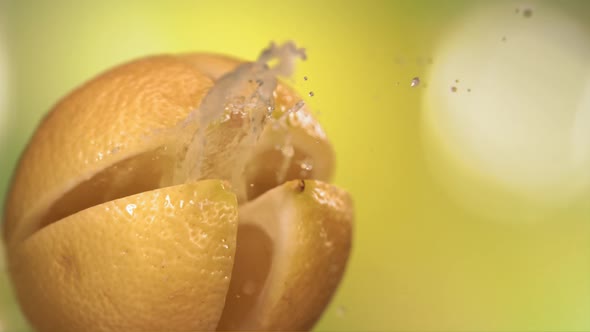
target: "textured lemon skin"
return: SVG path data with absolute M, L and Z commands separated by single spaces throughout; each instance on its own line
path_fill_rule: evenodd
M 59 102 L 43 120 L 35 132 L 19 162 L 7 200 L 5 216 L 5 237 L 9 244 L 13 241 L 19 241 L 35 230 L 34 224 L 56 199 L 81 182 L 88 179 L 101 170 L 128 157 L 154 148 L 159 142 L 147 138 L 158 130 L 171 127 L 186 117 L 189 112 L 197 107 L 213 82 L 192 65 L 172 56 L 156 56 L 138 60 L 116 67 L 97 77 L 75 90 Z M 17 228 L 27 228 L 26 232 L 18 232 Z
M 197 331 L 214 330 L 221 315 L 231 275 L 236 246 L 237 218 L 237 202 L 234 194 L 226 190 L 220 181 L 208 180 L 193 184 L 181 185 L 138 194 L 102 204 L 69 216 L 41 230 L 13 249 L 11 270 L 20 303 L 28 319 L 40 331 Z

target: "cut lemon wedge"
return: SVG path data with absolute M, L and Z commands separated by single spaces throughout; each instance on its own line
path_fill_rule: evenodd
M 352 229 L 352 202 L 347 193 L 333 186 L 313 180 L 294 180 L 271 190 L 255 200 L 240 207 L 240 230 L 238 234 L 238 252 L 225 309 L 219 326 L 220 330 L 281 330 L 288 326 L 290 330 L 306 330 L 311 328 L 330 299 L 340 280 L 349 254 Z
M 38 231 L 11 250 L 11 272 L 20 303 L 34 327 L 44 331 L 197 331 L 214 330 L 221 315 L 226 294 L 230 281 L 236 244 L 238 210 L 235 196 L 216 180 L 208 180 L 197 183 L 171 187 L 141 193 L 98 205 L 69 216 Z

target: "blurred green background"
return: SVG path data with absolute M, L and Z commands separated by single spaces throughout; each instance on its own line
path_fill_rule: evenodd
M 89 78 L 114 65 L 146 54 L 196 51 L 220 52 L 253 60 L 270 41 L 294 40 L 308 50 L 309 61 L 300 64 L 293 83 L 317 113 L 337 149 L 336 183 L 352 192 L 356 206 L 355 246 L 347 274 L 337 294 L 316 330 L 454 331 L 590 331 L 590 1 L 523 2 L 519 1 L 165 1 L 0 1 L 0 191 L 3 198 L 18 156 L 41 117 L 63 95 Z M 26 331 L 3 274 L 0 278 L 0 331 Z M 414 77 L 421 79 L 417 87 L 409 86 Z

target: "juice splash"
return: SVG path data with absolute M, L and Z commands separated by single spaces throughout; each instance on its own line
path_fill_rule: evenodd
M 288 42 L 279 46 L 272 43 L 267 49 L 263 50 L 257 61 L 241 65 L 218 80 L 208 93 L 199 107 L 195 110 L 178 126 L 172 129 L 169 135 L 170 144 L 177 153 L 175 171 L 171 180 L 172 184 L 178 184 L 205 179 L 219 178 L 228 180 L 241 201 L 246 198 L 247 184 L 244 179 L 246 165 L 252 155 L 255 146 L 268 121 L 273 121 L 272 130 L 286 130 L 288 114 L 298 111 L 304 104 L 301 100 L 290 109 L 274 117 L 274 103 L 273 92 L 277 86 L 277 76 L 289 77 L 293 74 L 296 59 L 306 59 L 304 50 L 296 47 L 294 43 Z M 283 152 L 285 169 L 291 162 L 292 154 L 286 152 L 294 150 L 288 139 L 286 143 L 280 147 Z M 280 170 L 276 176 L 283 182 L 285 175 Z

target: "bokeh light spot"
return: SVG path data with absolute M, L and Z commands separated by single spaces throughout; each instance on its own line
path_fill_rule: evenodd
M 509 205 L 545 208 L 562 206 L 589 190 L 590 180 L 590 37 L 579 23 L 558 11 L 545 8 L 529 19 L 507 14 L 506 5 L 485 6 L 468 14 L 443 38 L 436 54 L 437 61 L 428 75 L 430 88 L 424 95 L 424 128 L 427 139 L 426 148 L 430 155 L 435 174 L 455 197 L 472 209 L 474 201 L 489 197 L 486 213 L 514 213 L 505 209 L 488 208 L 495 199 Z M 468 94 L 456 94 L 457 88 L 447 88 L 459 76 L 461 83 L 468 84 L 474 91 Z M 501 43 L 501 36 L 508 36 L 510 43 Z

